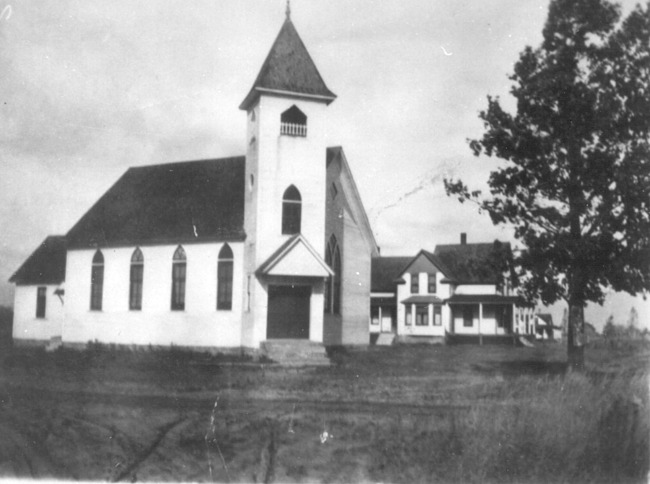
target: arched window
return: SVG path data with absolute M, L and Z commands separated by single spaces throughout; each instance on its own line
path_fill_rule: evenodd
M 220 251 L 218 256 L 217 279 L 217 310 L 231 310 L 232 308 L 233 271 L 233 253 L 228 244 L 225 244 Z
M 282 215 L 282 234 L 295 234 L 300 233 L 301 227 L 301 197 L 297 188 L 293 184 L 286 189 L 283 196 Z
M 341 261 L 340 250 L 335 236 L 333 234 L 330 238 L 326 249 L 325 260 L 335 274 L 329 277 L 326 282 L 325 291 L 325 312 L 329 313 L 340 314 L 340 308 L 341 274 Z
M 99 311 L 102 310 L 103 285 L 104 273 L 104 258 L 101 251 L 97 250 L 92 259 L 91 282 L 91 294 L 90 309 Z
M 184 249 L 179 245 L 175 252 L 173 257 L 172 278 L 172 284 L 171 307 L 172 310 L 185 310 L 185 296 L 186 274 L 186 255 Z
M 144 260 L 142 252 L 140 248 L 136 248 L 131 257 L 130 276 L 129 305 L 129 310 L 141 310 L 142 308 L 143 272 L 143 268 Z
M 281 114 L 281 135 L 305 137 L 307 136 L 307 117 L 297 106 L 293 105 Z

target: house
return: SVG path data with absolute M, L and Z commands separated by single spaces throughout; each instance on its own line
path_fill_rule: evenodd
M 466 234 L 461 234 L 460 244 L 437 245 L 432 253 L 423 249 L 413 257 L 380 257 L 373 259 L 372 268 L 371 309 L 370 334 L 393 333 L 402 340 L 419 341 L 443 341 L 447 338 L 458 336 L 476 337 L 514 335 L 535 335 L 532 307 L 516 296 L 508 283 L 501 283 L 503 271 L 507 270 L 511 250 L 509 243 L 467 243 Z
M 313 344 L 367 344 L 371 260 L 379 252 L 343 149 L 325 146 L 329 105 L 337 98 L 326 85 L 288 15 L 251 88 L 239 106 L 246 114 L 246 154 L 229 158 L 149 165 L 130 168 L 63 237 L 49 237 L 10 279 L 16 284 L 14 338 L 17 343 L 41 342 L 59 337 L 64 345 L 82 346 L 91 341 L 128 345 L 173 345 L 198 348 L 258 348 L 270 341 L 309 342 Z
M 552 315 L 548 313 L 536 313 L 534 319 L 536 339 L 541 340 L 554 340 L 558 341 L 562 339 L 562 327 L 554 325 Z

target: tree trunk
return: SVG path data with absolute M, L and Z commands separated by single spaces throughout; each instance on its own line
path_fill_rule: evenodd
M 574 371 L 584 371 L 584 348 L 585 342 L 584 307 L 583 302 L 569 302 L 568 339 L 568 358 L 569 368 Z

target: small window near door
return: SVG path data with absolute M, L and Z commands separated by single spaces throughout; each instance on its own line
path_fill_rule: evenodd
M 36 312 L 36 318 L 42 319 L 45 318 L 46 310 L 46 287 L 38 287 L 37 291 Z
M 371 307 L 371 324 L 374 325 L 378 325 L 380 321 L 379 306 L 374 306 L 376 307 Z
M 463 326 L 466 327 L 472 327 L 473 325 L 473 308 L 470 306 L 465 306 L 462 311 L 463 317 Z
M 433 324 L 435 326 L 441 326 L 442 324 L 441 311 L 441 306 L 439 305 L 434 305 L 434 309 Z
M 428 309 L 428 305 L 416 305 L 416 326 L 429 326 Z
M 405 325 L 410 326 L 412 325 L 412 304 L 411 306 L 410 304 L 405 306 Z

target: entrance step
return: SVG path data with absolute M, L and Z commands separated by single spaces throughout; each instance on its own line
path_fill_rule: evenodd
M 389 346 L 393 344 L 395 339 L 395 334 L 393 333 L 380 333 L 375 344 L 378 346 Z
M 275 339 L 262 342 L 261 347 L 263 354 L 272 360 L 286 366 L 328 366 L 330 362 L 323 344 L 307 340 L 293 339 Z

